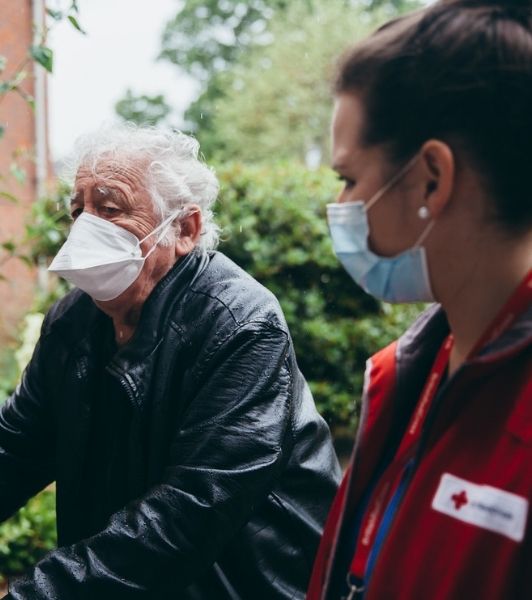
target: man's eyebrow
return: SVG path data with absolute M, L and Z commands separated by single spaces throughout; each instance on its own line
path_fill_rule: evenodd
M 123 201 L 125 198 L 121 191 L 104 185 L 100 185 L 95 188 L 99 194 L 103 196 L 108 197 L 115 201 Z

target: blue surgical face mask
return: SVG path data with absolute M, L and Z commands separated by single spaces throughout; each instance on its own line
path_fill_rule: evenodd
M 393 257 L 382 257 L 371 251 L 368 246 L 369 229 L 367 212 L 411 167 L 417 159 L 417 155 L 366 203 L 359 201 L 327 204 L 327 216 L 334 249 L 337 257 L 347 272 L 365 291 L 379 299 L 392 303 L 421 302 L 429 302 L 435 300 L 430 284 L 426 253 L 422 243 L 434 225 L 434 221 L 429 222 L 414 247 Z

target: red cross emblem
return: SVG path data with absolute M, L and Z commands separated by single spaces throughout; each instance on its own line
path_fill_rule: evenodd
M 451 498 L 455 505 L 455 509 L 458 510 L 464 505 L 468 503 L 468 499 L 465 490 L 463 490 L 458 493 L 452 495 Z

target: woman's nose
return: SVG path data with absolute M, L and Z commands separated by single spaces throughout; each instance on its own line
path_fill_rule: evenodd
M 342 189 L 337 196 L 336 201 L 338 203 L 344 203 L 350 201 L 350 195 L 348 190 L 344 189 Z

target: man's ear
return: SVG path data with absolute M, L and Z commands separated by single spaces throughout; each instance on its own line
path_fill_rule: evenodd
M 456 163 L 454 153 L 446 143 L 439 140 L 431 139 L 426 142 L 422 147 L 420 151 L 420 165 L 425 183 L 424 204 L 429 210 L 431 218 L 436 218 L 445 210 L 451 198 L 454 185 Z
M 200 207 L 196 205 L 189 205 L 189 212 L 179 220 L 178 234 L 175 241 L 175 251 L 177 257 L 181 257 L 190 253 L 194 248 L 198 244 L 202 230 L 202 217 Z

